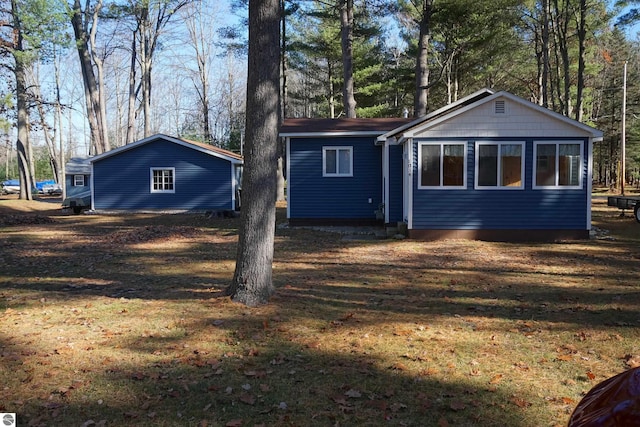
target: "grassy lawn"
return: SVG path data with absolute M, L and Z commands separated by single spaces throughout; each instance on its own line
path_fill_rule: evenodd
M 310 230 L 278 228 L 273 278 L 278 290 L 269 305 L 251 309 L 230 302 L 221 294 L 233 275 L 238 219 L 207 219 L 199 215 L 73 216 L 54 211 L 56 204 L 0 199 L 0 412 L 17 412 L 19 426 L 470 426 L 564 426 L 580 398 L 597 383 L 640 362 L 640 225 L 598 199 L 594 200 L 593 223 L 601 232 L 589 241 L 526 245 L 455 240 L 433 242 L 385 240 L 343 241 L 338 234 Z

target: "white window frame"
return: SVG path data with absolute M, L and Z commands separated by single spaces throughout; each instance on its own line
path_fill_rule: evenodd
M 81 174 L 74 174 L 73 177 L 73 185 L 74 187 L 79 186 L 85 186 L 85 176 Z
M 538 141 L 534 141 L 533 152 L 532 179 L 532 189 L 545 189 L 570 190 L 583 189 L 585 157 L 584 141 L 580 140 L 542 140 Z M 580 155 L 580 161 L 578 167 L 579 176 L 578 177 L 578 185 L 559 185 L 559 160 L 560 162 L 559 149 L 559 145 L 579 145 Z M 555 145 L 556 148 L 555 153 L 555 185 L 537 185 L 537 154 L 539 145 Z
M 175 167 L 150 167 L 150 193 L 175 193 L 176 183 Z M 172 181 L 172 189 L 154 189 L 154 171 L 171 171 Z
M 322 151 L 322 177 L 353 177 L 353 146 L 323 146 Z M 340 173 L 340 157 L 338 154 L 340 150 L 345 150 L 349 152 L 349 173 Z M 328 151 L 336 151 L 336 173 L 328 173 L 326 169 L 326 160 Z
M 423 141 L 418 143 L 418 189 L 452 190 L 461 189 L 467 189 L 468 159 L 468 143 L 465 141 L 450 141 L 428 142 Z M 444 169 L 443 165 L 444 161 L 444 146 L 449 146 L 452 145 L 459 145 L 463 147 L 463 185 L 459 186 L 447 186 L 443 185 L 444 179 Z M 440 146 L 440 185 L 436 186 L 426 186 L 422 185 L 422 150 L 424 146 L 435 146 Z
M 525 187 L 524 183 L 525 181 L 525 153 L 526 145 L 524 141 L 478 141 L 475 145 L 475 181 L 474 188 L 480 190 L 523 190 Z M 502 145 L 517 145 L 521 146 L 521 171 L 520 169 L 521 182 L 521 186 L 509 186 L 501 185 L 500 182 L 502 174 Z M 480 158 L 479 153 L 479 146 L 488 145 L 498 146 L 498 151 L 497 180 L 498 185 L 492 186 L 483 186 L 479 185 L 479 162 Z

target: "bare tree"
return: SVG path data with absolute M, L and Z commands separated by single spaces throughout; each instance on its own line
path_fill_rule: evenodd
M 243 202 L 240 232 L 234 276 L 227 292 L 233 300 L 251 306 L 266 303 L 274 291 L 272 280 L 272 268 L 275 227 L 276 177 L 278 135 L 279 93 L 279 32 L 280 10 L 279 0 L 249 0 L 249 41 L 246 118 L 245 170 L 243 178 Z

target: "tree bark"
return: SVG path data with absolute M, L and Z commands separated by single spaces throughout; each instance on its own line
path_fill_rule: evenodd
M 279 0 L 249 0 L 249 42 L 247 88 L 245 159 L 243 182 L 243 204 L 241 214 L 241 222 L 234 277 L 227 291 L 232 300 L 250 306 L 254 306 L 266 303 L 275 290 L 272 281 L 272 269 L 275 227 L 276 175 L 278 136 L 279 94 L 279 30 L 280 14 Z
M 354 19 L 353 0 L 341 0 L 340 8 L 341 24 L 341 40 L 344 84 L 343 87 L 343 97 L 344 111 L 347 118 L 356 118 L 356 103 L 354 94 L 355 90 L 355 86 L 353 76 L 353 26 Z
M 428 92 L 429 78 L 428 51 L 430 40 L 430 22 L 433 11 L 433 0 L 423 0 L 423 8 L 419 25 L 418 53 L 416 60 L 415 79 L 416 89 L 414 103 L 414 117 L 421 117 L 426 115 L 428 106 Z
M 587 9 L 586 0 L 580 0 L 579 4 L 578 25 L 578 39 L 579 47 L 578 64 L 577 81 L 576 104 L 575 108 L 576 110 L 575 116 L 576 120 L 581 122 L 583 118 L 583 96 L 585 80 L 584 75 L 586 66 L 585 61 L 585 56 L 586 48 L 585 44 L 586 38 L 586 19 Z
M 549 104 L 548 94 L 548 84 L 550 72 L 549 33 L 549 19 L 550 11 L 549 0 L 542 0 L 542 55 L 541 95 L 542 103 L 542 107 L 548 108 Z
M 98 85 L 94 71 L 89 45 L 89 40 L 90 36 L 87 32 L 89 10 L 83 11 L 79 0 L 74 0 L 73 9 L 73 13 L 71 17 L 71 21 L 74 32 L 76 47 L 79 57 L 84 86 L 85 98 L 87 110 L 87 114 L 91 135 L 92 150 L 93 154 L 100 154 L 108 150 L 109 144 L 105 139 L 106 131 L 106 123 L 102 122 L 104 116 L 101 112 L 101 103 Z M 92 22 L 94 27 L 97 25 L 97 13 L 101 5 L 100 1 L 94 10 Z M 91 31 L 95 31 L 93 27 Z
M 15 63 L 14 68 L 14 74 L 16 81 L 17 136 L 16 147 L 20 188 L 19 198 L 25 200 L 33 200 L 32 189 L 35 183 L 33 179 L 31 160 L 29 134 L 28 99 L 26 90 L 26 74 L 24 62 L 24 52 L 22 28 L 22 24 L 19 17 L 19 12 L 16 0 L 12 0 L 11 5 L 13 23 L 14 45 L 12 51 Z

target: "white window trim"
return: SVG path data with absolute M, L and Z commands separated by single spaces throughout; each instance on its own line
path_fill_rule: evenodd
M 322 177 L 353 177 L 353 146 L 323 146 L 322 151 Z M 329 150 L 333 151 L 348 150 L 349 152 L 349 173 L 339 173 L 340 168 L 338 163 L 339 161 L 339 157 L 336 152 L 336 173 L 326 173 L 326 152 Z
M 537 189 L 571 190 L 583 189 L 585 153 L 584 150 L 584 141 L 580 140 L 541 140 L 533 142 L 532 188 Z M 575 186 L 563 185 L 558 185 L 559 175 L 559 145 L 565 145 L 567 144 L 572 144 L 579 145 L 580 149 L 580 154 L 579 177 L 578 179 L 579 185 Z M 555 185 L 537 185 L 537 153 L 538 145 L 551 145 L 556 144 L 555 169 Z
M 74 174 L 73 177 L 73 186 L 85 186 L 85 176 L 81 174 Z M 77 178 L 81 178 L 81 180 L 79 179 Z
M 418 142 L 418 182 L 417 180 L 418 189 L 441 190 L 456 190 L 467 189 L 467 179 L 468 168 L 467 164 L 468 158 L 468 143 L 465 141 L 454 141 L 424 142 Z M 462 145 L 464 149 L 463 160 L 463 186 L 442 186 L 444 169 L 443 166 L 443 154 L 445 145 Z M 422 179 L 422 147 L 428 145 L 438 145 L 441 147 L 440 164 L 440 186 L 425 186 L 421 185 Z
M 168 194 L 175 193 L 176 184 L 176 180 L 175 167 L 150 167 L 150 193 L 166 193 Z M 154 171 L 160 171 L 163 170 L 171 170 L 173 179 L 173 190 L 158 190 L 154 189 Z
M 526 145 L 524 141 L 480 141 L 475 143 L 475 169 L 474 173 L 475 175 L 474 189 L 481 190 L 524 190 L 525 174 L 525 153 Z M 483 145 L 498 145 L 498 160 L 497 181 L 499 184 L 502 171 L 502 163 L 501 159 L 502 147 L 504 145 L 521 145 L 521 186 L 506 186 L 498 184 L 495 186 L 481 186 L 478 184 L 479 180 L 479 147 Z

